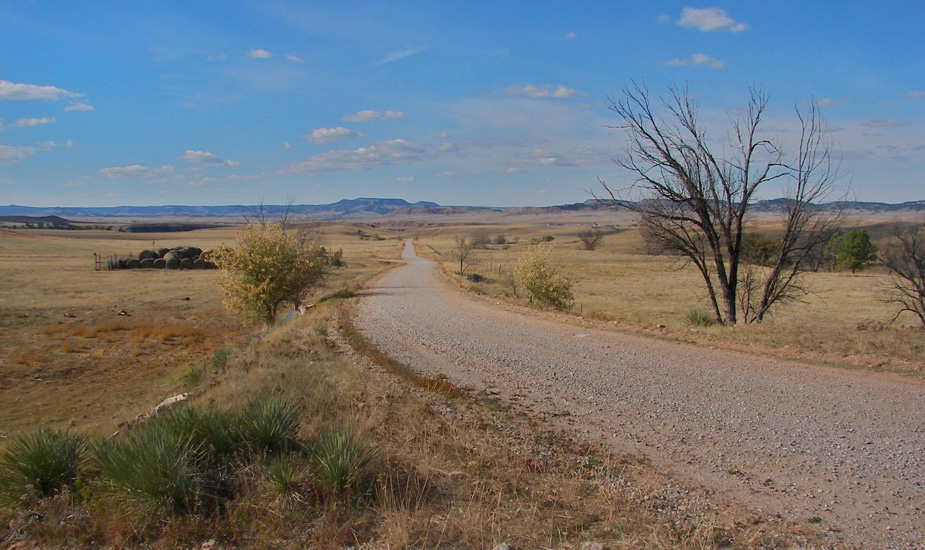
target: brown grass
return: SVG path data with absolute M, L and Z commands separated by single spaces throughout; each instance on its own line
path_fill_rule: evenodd
M 452 249 L 454 236 L 472 234 L 478 227 L 448 227 L 433 231 L 418 240 L 418 253 L 439 259 L 446 275 L 474 294 L 528 305 L 512 296 L 501 275 L 533 239 L 552 234 L 553 259 L 563 266 L 563 274 L 572 280 L 576 301 L 571 315 L 599 323 L 601 328 L 639 333 L 710 346 L 720 346 L 759 354 L 845 366 L 921 374 L 925 368 L 921 353 L 925 346 L 925 334 L 909 316 L 890 323 L 896 313 L 895 306 L 884 302 L 889 277 L 877 267 L 865 272 L 808 273 L 803 281 L 810 292 L 802 301 L 780 305 L 764 323 L 732 327 L 690 328 L 683 319 L 690 308 L 710 310 L 699 272 L 682 261 L 668 257 L 645 255 L 638 232 L 631 228 L 607 235 L 596 251 L 581 250 L 577 235 L 581 226 L 512 226 L 504 229 L 512 242 L 506 247 L 494 245 L 474 252 L 475 263 L 466 271 L 486 277 L 485 283 L 462 281 L 453 274 L 457 269 L 444 253 Z M 492 235 L 500 228 L 489 228 Z
M 82 547 L 90 544 L 117 547 L 197 547 L 209 539 L 224 547 L 270 548 L 287 547 L 338 548 L 347 546 L 400 547 L 491 548 L 503 541 L 517 548 L 578 548 L 586 540 L 598 540 L 610 548 L 692 549 L 725 547 L 760 548 L 781 543 L 811 547 L 815 537 L 769 518 L 711 506 L 707 495 L 695 489 L 673 486 L 644 459 L 616 455 L 574 438 L 571 433 L 486 396 L 466 394 L 438 379 L 424 379 L 378 353 L 352 331 L 339 298 L 320 300 L 322 296 L 356 285 L 382 266 L 380 258 L 396 257 L 402 246 L 399 240 L 357 243 L 369 256 L 348 255 L 352 226 L 334 226 L 328 236 L 335 245 L 343 243 L 348 267 L 337 274 L 307 315 L 234 349 L 225 365 L 187 383 L 183 374 L 206 363 L 214 350 L 238 343 L 243 335 L 236 323 L 211 306 L 217 296 L 177 287 L 177 280 L 138 279 L 139 273 L 111 275 L 111 295 L 88 292 L 84 300 L 69 296 L 76 317 L 62 318 L 62 309 L 28 308 L 29 317 L 15 317 L 27 309 L 21 304 L 1 312 L 15 330 L 4 334 L 3 346 L 23 352 L 54 349 L 40 365 L 44 382 L 24 383 L 25 370 L 6 373 L 0 396 L 3 429 L 14 431 L 45 423 L 64 424 L 74 417 L 77 430 L 106 434 L 119 422 L 181 390 L 192 390 L 197 405 L 223 407 L 271 390 L 302 403 L 301 439 L 309 441 L 328 425 L 351 425 L 381 451 L 380 473 L 372 494 L 350 505 L 305 494 L 284 499 L 263 481 L 258 466 L 248 466 L 238 474 L 243 490 L 220 517 L 135 514 L 88 487 L 80 497 L 65 494 L 30 511 L 0 509 L 1 545 L 22 542 L 40 547 Z M 145 291 L 153 311 L 165 311 L 157 320 L 141 319 L 136 309 L 130 319 L 112 319 L 122 277 L 156 287 Z M 344 359 L 336 343 L 317 327 L 343 325 L 348 339 L 379 366 L 362 368 Z M 87 353 L 62 353 L 63 345 L 87 345 Z M 161 346 L 169 338 L 188 345 Z M 187 294 L 198 297 L 193 302 L 179 302 Z M 117 335 L 121 344 L 102 340 Z M 14 416 L 13 409 L 32 413 Z

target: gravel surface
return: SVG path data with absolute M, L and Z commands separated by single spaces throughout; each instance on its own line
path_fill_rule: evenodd
M 577 327 L 539 313 L 527 316 L 472 299 L 440 282 L 435 275 L 435 262 L 417 257 L 409 240 L 402 256 L 408 264 L 386 274 L 362 301 L 355 324 L 386 353 L 425 373 L 442 373 L 459 385 L 490 391 L 520 402 L 533 411 L 572 418 L 575 429 L 591 437 L 604 437 L 618 450 L 646 456 L 681 477 L 715 490 L 718 497 L 826 531 L 834 542 L 841 540 L 866 548 L 925 548 L 925 382 L 915 379 L 802 364 L 676 344 Z

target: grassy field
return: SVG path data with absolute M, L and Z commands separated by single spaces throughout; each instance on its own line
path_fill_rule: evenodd
M 95 442 L 119 429 L 111 449 L 139 440 L 155 419 L 133 428 L 124 424 L 171 395 L 190 391 L 190 410 L 229 419 L 254 415 L 250 404 L 271 395 L 295 406 L 299 414 L 284 451 L 258 450 L 249 442 L 200 475 L 198 483 L 225 479 L 218 508 L 203 505 L 200 494 L 178 508 L 119 489 L 112 466 L 89 466 L 75 488 L 51 498 L 0 507 L 0 543 L 42 547 L 197 547 L 210 541 L 224 547 L 285 548 L 336 548 L 363 543 L 382 548 L 424 547 L 490 548 L 503 541 L 518 547 L 580 547 L 585 540 L 599 541 L 611 548 L 703 549 L 710 548 L 818 547 L 819 533 L 811 524 L 789 524 L 724 503 L 715 503 L 699 488 L 678 486 L 642 458 L 616 455 L 573 436 L 566 420 L 532 417 L 490 396 L 465 393 L 442 380 L 423 377 L 376 352 L 350 325 L 351 295 L 400 255 L 404 238 L 416 238 L 419 252 L 446 253 L 457 234 L 487 231 L 514 241 L 507 249 L 494 245 L 475 254 L 487 283 L 463 283 L 480 295 L 505 297 L 495 273 L 522 251 L 530 239 L 552 235 L 556 255 L 576 281 L 578 312 L 596 323 L 673 338 L 767 348 L 740 327 L 727 332 L 744 336 L 741 344 L 721 329 L 691 331 L 681 320 L 688 306 L 700 305 L 696 280 L 689 271 L 672 271 L 666 259 L 636 254 L 638 240 L 632 230 L 609 236 L 598 252 L 578 251 L 575 226 L 518 223 L 502 226 L 418 224 L 315 224 L 330 250 L 343 249 L 345 265 L 308 301 L 317 305 L 304 316 L 265 332 L 243 326 L 222 308 L 215 271 L 93 271 L 92 252 L 123 255 L 153 246 L 195 245 L 205 249 L 233 240 L 234 228 L 159 235 L 54 231 L 5 232 L 0 239 L 0 365 L 0 451 L 18 435 L 46 426 L 89 435 Z M 341 488 L 318 465 L 326 434 L 344 432 L 362 448 L 374 451 L 361 479 Z M 825 275 L 851 284 L 871 278 Z M 871 300 L 859 283 L 857 303 Z M 774 323 L 796 322 L 791 310 Z
M 465 273 L 482 275 L 486 280 L 476 283 L 460 280 L 460 284 L 470 291 L 490 297 L 525 304 L 514 297 L 504 281 L 510 265 L 533 241 L 551 237 L 552 259 L 560 265 L 562 273 L 572 281 L 576 304 L 570 314 L 616 329 L 769 355 L 862 368 L 884 369 L 907 373 L 922 373 L 925 335 L 912 316 L 902 316 L 895 322 L 889 323 L 898 310 L 884 300 L 888 295 L 888 276 L 878 267 L 862 272 L 822 272 L 806 274 L 805 285 L 811 292 L 801 301 L 778 306 L 764 323 L 729 327 L 690 327 L 684 319 L 689 309 L 711 310 L 699 273 L 691 266 L 670 257 L 646 255 L 638 231 L 626 225 L 612 229 L 595 251 L 582 250 L 577 235 L 582 226 L 560 224 L 556 225 L 460 226 L 420 231 L 417 242 L 419 252 L 440 260 L 446 274 L 458 272 L 459 264 L 450 257 L 456 236 L 487 235 L 495 240 L 502 234 L 507 245 L 493 244 L 473 252 L 473 264 Z
M 3 326 L 0 419 L 4 441 L 44 425 L 92 436 L 95 448 L 124 449 L 173 421 L 169 414 L 132 427 L 121 426 L 119 437 L 104 445 L 99 439 L 168 396 L 190 391 L 192 418 L 253 418 L 252 404 L 269 396 L 294 405 L 299 414 L 280 451 L 260 450 L 250 443 L 219 460 L 218 454 L 194 468 L 207 468 L 187 480 L 193 500 L 156 498 L 148 478 L 172 480 L 176 457 L 154 472 L 151 456 L 129 454 L 130 462 L 113 459 L 84 468 L 75 488 L 45 499 L 23 501 L 0 508 L 0 545 L 30 547 L 188 547 L 337 548 L 365 543 L 380 548 L 490 548 L 504 541 L 516 547 L 576 547 L 591 539 L 613 548 L 693 549 L 723 547 L 759 548 L 783 539 L 809 548 L 818 535 L 808 526 L 789 525 L 733 508 L 714 508 L 699 490 L 670 483 L 646 461 L 586 445 L 543 419 L 529 417 L 490 396 L 467 394 L 438 379 L 428 380 L 374 351 L 350 325 L 351 292 L 399 255 L 409 228 L 327 225 L 318 227 L 330 249 L 343 249 L 346 268 L 335 271 L 307 314 L 258 336 L 222 310 L 214 271 L 93 271 L 92 251 L 130 252 L 151 245 L 189 244 L 206 248 L 232 240 L 232 230 L 149 236 L 53 232 L 5 233 L 0 241 L 0 270 Z M 322 460 L 325 438 L 342 432 L 372 459 L 357 478 L 343 486 L 320 464 L 351 459 L 342 453 Z M 213 483 L 217 475 L 224 479 L 217 502 Z M 384 240 L 357 238 L 356 229 Z M 142 478 L 123 479 L 137 468 Z M 206 424 L 211 433 L 229 428 Z
M 167 234 L 138 234 L 111 232 L 50 230 L 6 231 L 0 237 L 0 362 L 0 438 L 42 424 L 58 427 L 72 426 L 98 435 L 113 433 L 117 424 L 149 410 L 163 399 L 183 390 L 184 376 L 190 369 L 209 360 L 214 351 L 239 342 L 250 330 L 224 309 L 217 287 L 219 271 L 94 270 L 93 254 L 127 256 L 147 248 L 187 245 L 208 249 L 234 239 L 234 228 Z M 335 272 L 321 293 L 345 284 L 378 265 L 377 258 L 395 258 L 400 244 L 396 241 L 360 241 L 349 227 L 334 225 L 321 230 L 326 244 L 333 249 L 343 248 L 346 267 Z

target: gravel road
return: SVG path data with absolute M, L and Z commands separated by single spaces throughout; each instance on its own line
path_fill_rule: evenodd
M 676 344 L 574 326 L 540 314 L 526 315 L 474 300 L 438 281 L 434 262 L 417 256 L 409 240 L 402 256 L 407 264 L 384 275 L 362 300 L 355 324 L 381 350 L 425 373 L 442 373 L 457 384 L 514 398 L 538 412 L 568 414 L 576 429 L 592 437 L 603 437 L 619 451 L 646 456 L 676 476 L 716 491 L 717 498 L 780 515 L 782 519 L 828 531 L 834 543 L 840 540 L 866 548 L 925 548 L 925 383 L 917 379 L 801 364 Z

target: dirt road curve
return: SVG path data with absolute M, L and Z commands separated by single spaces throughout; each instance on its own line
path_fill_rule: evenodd
M 598 331 L 515 313 L 470 299 L 438 282 L 432 261 L 417 257 L 409 240 L 402 257 L 409 263 L 386 274 L 361 302 L 356 325 L 382 350 L 424 372 L 445 374 L 456 383 L 475 388 L 496 388 L 507 397 L 516 396 L 543 412 L 567 413 L 592 436 L 604 435 L 618 450 L 644 455 L 669 468 L 673 474 L 716 490 L 718 495 L 804 525 L 813 517 L 822 529 L 841 529 L 830 536 L 868 548 L 925 548 L 925 384 L 918 380 L 785 362 Z

